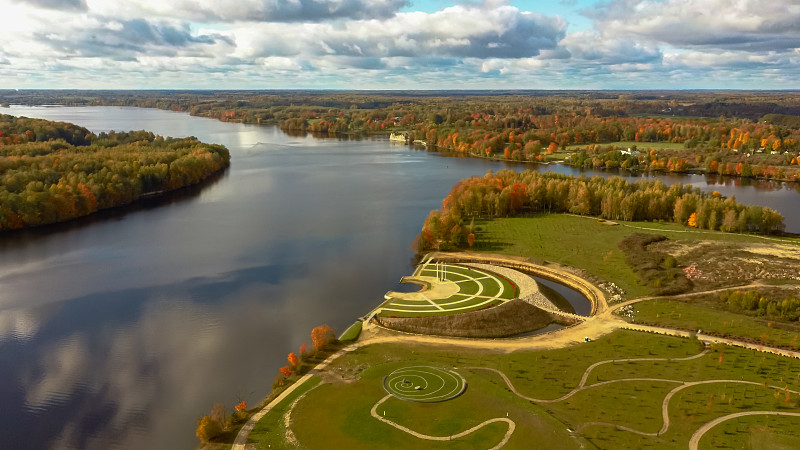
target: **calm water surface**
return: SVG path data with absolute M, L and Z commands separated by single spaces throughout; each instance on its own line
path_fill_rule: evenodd
M 255 405 L 268 391 L 279 366 L 285 365 L 286 354 L 309 342 L 310 328 L 325 322 L 341 330 L 381 301 L 384 293 L 411 271 L 409 245 L 429 211 L 436 208 L 458 179 L 510 166 L 478 159 L 448 158 L 389 144 L 385 137 L 356 141 L 287 136 L 274 127 L 227 123 L 165 111 L 129 108 L 67 108 L 13 107 L 0 112 L 73 122 L 95 131 L 143 129 L 170 136 L 194 135 L 202 140 L 226 145 L 232 152 L 232 167 L 214 182 L 185 193 L 57 227 L 0 236 L 0 394 L 0 448 L 175 449 L 195 447 L 195 423 L 217 400 L 231 407 L 241 399 Z M 787 214 L 788 230 L 800 232 L 800 219 L 794 187 L 778 185 L 767 191 L 763 185 L 711 185 L 702 177 L 672 178 L 736 195 L 740 201 L 765 203 Z M 572 173 L 572 169 L 548 165 L 546 169 Z

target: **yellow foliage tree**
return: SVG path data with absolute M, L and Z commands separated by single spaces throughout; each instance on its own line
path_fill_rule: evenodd
M 196 436 L 203 442 L 207 442 L 213 438 L 220 435 L 222 433 L 223 429 L 220 423 L 209 416 L 204 416 L 198 420 L 198 427 L 196 431 Z
M 688 221 L 688 225 L 695 228 L 698 226 L 697 217 L 697 213 L 693 213 L 689 216 Z

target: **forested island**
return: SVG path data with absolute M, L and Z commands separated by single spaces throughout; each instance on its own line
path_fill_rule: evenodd
M 165 138 L 146 131 L 114 132 L 95 134 L 84 128 L 73 124 L 5 115 L 0 115 L 0 230 L 18 229 L 59 222 L 91 214 L 100 210 L 128 204 L 140 198 L 173 190 L 198 183 L 229 166 L 230 154 L 224 146 L 203 143 L 194 138 Z
M 27 104 L 95 105 L 150 107 L 178 111 L 225 121 L 260 124 L 276 124 L 288 133 L 312 133 L 318 137 L 403 133 L 409 143 L 424 143 L 428 149 L 458 153 L 475 157 L 537 163 L 558 162 L 577 167 L 649 172 L 702 173 L 797 182 L 800 172 L 800 94 L 795 92 L 667 91 L 465 91 L 452 92 L 396 91 L 367 92 L 317 91 L 173 91 L 0 91 L 0 101 Z

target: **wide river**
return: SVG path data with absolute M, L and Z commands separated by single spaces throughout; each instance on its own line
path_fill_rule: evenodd
M 228 123 L 155 109 L 11 107 L 0 112 L 76 123 L 95 131 L 145 129 L 165 136 L 196 136 L 203 141 L 223 144 L 231 150 L 232 166 L 220 178 L 198 189 L 63 225 L 0 237 L 0 448 L 63 449 L 193 449 L 195 423 L 217 401 L 231 407 L 241 399 L 253 406 L 267 394 L 279 366 L 286 365 L 286 355 L 309 341 L 310 328 L 326 322 L 340 331 L 380 302 L 384 293 L 412 270 L 410 243 L 430 210 L 436 209 L 458 179 L 504 168 L 524 168 L 480 159 L 453 158 L 390 144 L 385 136 L 358 141 L 287 136 L 275 127 Z M 700 176 L 664 177 L 665 182 L 686 182 L 752 203 L 766 204 L 786 214 L 788 231 L 800 232 L 800 216 L 796 186 L 773 183 L 713 183 Z M 542 166 L 542 170 L 576 173 L 565 166 Z

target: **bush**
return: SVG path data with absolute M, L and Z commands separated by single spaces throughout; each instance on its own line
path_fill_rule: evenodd
M 334 342 L 336 340 L 336 336 L 335 331 L 331 327 L 326 324 L 315 327 L 312 330 L 311 336 L 312 340 L 312 345 L 314 349 L 318 351 L 324 348 L 329 344 Z
M 648 249 L 648 245 L 668 240 L 667 236 L 643 233 L 634 233 L 622 240 L 618 245 L 625 254 L 625 261 L 645 284 L 651 287 L 656 295 L 670 295 L 679 294 L 691 290 L 692 286 L 690 281 L 681 270 L 677 270 L 678 263 L 675 258 L 662 252 Z
M 221 423 L 209 416 L 204 416 L 198 420 L 198 427 L 196 431 L 196 436 L 203 442 L 207 442 L 223 433 L 223 429 Z

